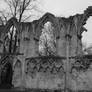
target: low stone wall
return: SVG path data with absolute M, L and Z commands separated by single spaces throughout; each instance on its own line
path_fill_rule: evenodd
M 64 89 L 64 70 L 62 66 L 62 64 L 63 64 L 61 59 L 59 57 L 57 58 L 53 58 L 49 57 L 47 58 L 43 57 L 45 58 L 41 58 L 35 59 L 36 58 L 30 59 L 29 59 L 25 62 L 27 62 L 26 75 L 26 87 L 28 88 L 32 88 L 47 89 Z
M 25 72 L 24 81 L 23 79 L 21 67 L 16 66 L 14 70 L 16 70 L 13 72 L 15 72 L 13 76 L 13 81 L 14 87 L 22 87 L 24 85 L 25 88 L 30 89 L 48 89 L 53 90 L 51 89 L 56 90 L 64 90 L 65 84 L 65 77 L 64 66 L 63 68 L 64 64 L 64 60 L 63 60 L 59 57 L 53 57 L 55 58 L 51 57 L 47 58 L 46 57 L 40 58 L 40 57 L 38 58 L 30 58 L 26 59 L 26 63 Z M 83 90 L 92 90 L 92 71 L 91 64 L 88 69 L 84 71 L 82 70 L 80 70 L 80 71 L 76 69 L 72 70 L 72 71 L 70 75 L 70 81 L 69 79 L 70 85 L 70 89 L 74 91 Z M 26 84 L 23 84 L 24 83 Z
M 64 78 L 62 77 L 65 77 L 59 74 L 57 75 L 53 75 L 49 73 L 38 73 L 35 75 L 29 76 L 28 74 L 26 77 L 26 87 L 28 88 L 32 88 L 45 89 L 64 89 L 64 79 L 63 81 Z

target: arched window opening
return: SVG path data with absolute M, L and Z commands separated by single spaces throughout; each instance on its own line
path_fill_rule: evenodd
M 39 42 L 39 55 L 44 56 L 53 56 L 54 55 L 55 57 L 56 53 L 56 39 L 55 39 L 53 31 L 54 31 L 54 26 L 53 28 L 51 21 L 50 23 L 49 21 L 45 23 L 43 29 L 42 27 L 42 31 Z
M 92 54 L 92 32 L 91 27 L 92 29 L 92 17 L 91 17 L 87 20 L 86 25 L 83 26 L 89 31 L 83 33 L 82 36 L 83 36 L 82 40 L 82 44 L 83 54 Z
M 13 25 L 10 29 L 10 30 L 7 34 L 5 38 L 4 45 L 4 50 L 5 48 L 4 52 L 6 52 L 11 53 L 16 52 L 16 48 L 18 45 L 17 36 L 16 29 Z

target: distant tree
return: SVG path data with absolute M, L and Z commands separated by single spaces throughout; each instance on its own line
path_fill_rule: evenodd
M 87 46 L 87 43 L 84 43 L 82 44 L 83 54 L 92 54 L 92 45 Z
M 92 45 L 88 47 L 83 50 L 88 54 L 92 54 Z
M 0 16 L 2 23 L 2 25 L 6 25 L 5 24 L 8 20 L 9 15 L 8 11 L 7 13 L 6 10 L 0 10 Z

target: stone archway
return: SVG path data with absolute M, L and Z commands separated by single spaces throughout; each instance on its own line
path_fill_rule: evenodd
M 39 38 L 42 32 L 42 29 L 45 23 L 49 21 L 50 22 L 51 22 L 55 29 L 53 32 L 55 37 L 56 37 L 56 39 L 60 37 L 59 32 L 60 34 L 60 28 L 58 20 L 55 16 L 49 13 L 46 13 L 43 17 L 38 20 L 39 21 L 37 27 L 36 29 L 35 27 L 35 37 L 38 41 L 39 39 Z
M 13 73 L 12 66 L 11 62 L 10 57 L 8 57 L 2 62 L 4 62 L 1 67 L 2 67 L 0 73 L 1 71 L 0 78 L 0 83 L 1 81 L 0 86 L 1 90 L 3 88 L 11 88 L 12 86 L 12 77 Z
M 39 19 L 37 25 L 35 27 L 35 33 L 34 37 L 36 40 L 35 41 L 37 52 L 40 52 L 38 51 L 39 49 L 39 40 L 42 33 L 42 29 L 44 29 L 44 25 L 48 22 L 50 22 L 52 25 L 54 29 L 53 30 L 54 39 L 55 37 L 57 43 L 58 38 L 59 40 L 60 34 L 60 28 L 58 19 L 52 14 L 48 13 L 47 12 L 44 16 Z M 57 44 L 56 44 L 56 48 L 57 48 Z
M 13 87 L 17 87 L 21 86 L 22 76 L 22 63 L 21 62 L 17 57 L 16 60 L 13 65 L 13 73 L 12 84 L 15 86 Z
M 8 33 L 8 32 L 13 25 L 16 29 L 18 34 L 19 30 L 19 23 L 15 17 L 12 17 L 12 18 L 8 20 L 5 26 L 4 30 L 4 34 Z
M 18 24 L 17 19 L 13 17 L 14 18 L 9 19 L 6 24 L 4 29 L 1 35 L 2 35 L 1 38 L 2 36 L 3 45 L 2 58 L 1 56 L 0 63 L 0 69 L 1 67 L 0 74 L 1 72 L 0 77 L 1 82 L 0 80 L 1 83 L 0 84 L 0 88 L 11 88 L 12 87 L 12 83 L 13 69 L 12 65 L 13 61 L 13 60 L 12 56 L 9 55 L 13 52 L 11 51 L 10 51 L 12 47 L 14 48 L 14 45 L 13 44 L 14 44 L 16 43 L 12 41 L 11 39 L 10 41 L 11 37 L 9 39 L 9 34 L 8 34 L 10 31 L 10 29 L 13 25 L 16 29 L 18 33 Z M 10 45 L 12 42 L 14 43 L 11 45 L 11 47 Z M 10 48 L 10 50 L 8 49 Z

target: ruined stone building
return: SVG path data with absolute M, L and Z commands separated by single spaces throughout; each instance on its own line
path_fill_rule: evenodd
M 1 60 L 3 61 L 5 59 L 5 56 L 10 55 L 8 56 L 12 58 L 11 59 L 7 61 L 11 61 L 11 63 L 13 71 L 12 84 L 16 87 L 34 88 L 51 89 L 63 89 L 64 87 L 64 68 L 63 66 L 66 61 L 67 53 L 67 39 L 69 43 L 68 49 L 69 47 L 69 54 L 68 52 L 69 57 L 74 57 L 78 55 L 82 55 L 82 33 L 85 31 L 87 31 L 85 27 L 84 26 L 86 23 L 87 19 L 91 16 L 92 16 L 92 7 L 88 7 L 84 12 L 83 14 L 77 14 L 73 16 L 67 17 L 69 18 L 61 17 L 57 17 L 50 13 L 47 13 L 43 15 L 40 19 L 32 21 L 33 22 L 20 22 L 22 23 L 17 22 L 17 19 L 13 17 L 7 22 L 2 33 L 1 34 L 1 40 L 3 43 L 1 46 L 0 53 L 4 53 L 2 54 L 1 55 Z M 49 53 L 48 56 L 46 51 L 41 53 L 39 48 L 42 32 L 45 30 L 50 30 L 50 28 L 52 33 L 54 38 L 53 38 L 55 42 L 55 46 L 53 45 L 55 51 L 53 52 L 54 54 Z M 14 27 L 11 29 L 12 25 Z M 13 28 L 13 32 L 12 30 Z

